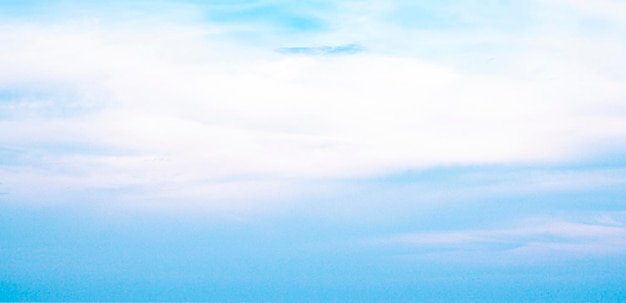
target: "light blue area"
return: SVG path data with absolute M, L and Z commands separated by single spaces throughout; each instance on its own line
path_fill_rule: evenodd
M 88 114 L 100 109 L 102 106 L 101 100 L 85 100 L 83 96 L 62 87 L 52 87 L 48 84 L 43 84 L 39 85 L 32 85 L 28 87 L 22 87 L 11 89 L 0 89 L 0 120 L 7 119 L 20 119 L 36 117 L 45 117 L 52 118 L 69 117 Z
M 456 184 L 450 191 L 464 192 L 463 188 L 481 186 L 479 181 L 466 182 L 468 175 L 488 175 L 487 181 L 515 172 L 515 167 L 465 168 L 432 169 L 424 179 L 412 177 L 376 185 L 364 183 L 346 193 L 324 198 L 314 197 L 293 211 L 269 216 L 259 215 L 240 221 L 204 213 L 188 214 L 105 212 L 107 200 L 98 189 L 80 196 L 80 201 L 48 207 L 28 207 L 12 205 L 5 195 L 0 197 L 0 260 L 0 301 L 115 301 L 308 302 L 378 302 L 382 301 L 405 302 L 617 302 L 623 299 L 626 291 L 626 258 L 625 253 L 558 257 L 558 253 L 547 263 L 521 259 L 484 259 L 479 262 L 433 261 L 419 257 L 432 253 L 458 250 L 470 254 L 472 250 L 375 244 L 371 240 L 409 233 L 459 231 L 489 228 L 528 217 L 581 218 L 626 211 L 626 190 L 621 186 L 596 187 L 588 189 L 502 193 L 493 195 L 461 197 L 445 202 L 429 203 L 417 194 L 396 197 L 384 193 L 403 192 L 404 185 L 413 184 L 444 188 Z M 512 240 L 479 246 L 487 252 L 507 251 L 522 245 Z M 540 235 L 532 240 L 562 243 L 564 239 Z M 344 215 L 337 211 L 337 204 L 353 211 Z M 316 202 L 322 209 L 309 208 Z
M 388 21 L 405 27 L 428 28 L 455 27 L 461 27 L 469 24 L 458 18 L 458 16 L 449 12 L 442 11 L 443 8 L 447 7 L 446 3 L 439 2 L 415 2 L 403 3 L 399 5 L 387 15 Z
M 23 151 L 19 149 L 8 147 L 4 147 L 0 146 L 0 167 L 13 166 L 20 166 L 26 164 L 23 155 Z
M 448 1 L 427 2 L 411 1 L 399 1 L 392 10 L 382 15 L 387 22 L 407 28 L 455 30 L 465 30 L 476 27 L 515 31 L 526 27 L 532 23 L 531 10 L 533 4 L 529 1 L 492 1 L 478 2 L 470 4 L 459 1 L 448 0 Z
M 397 259 L 398 255 L 420 252 L 413 249 L 373 246 L 354 241 L 376 234 L 380 227 L 332 223 L 319 218 L 277 218 L 241 223 L 183 218 L 159 215 L 144 215 L 114 220 L 99 215 L 94 210 L 63 207 L 31 210 L 4 205 L 0 217 L 0 240 L 3 248 L 0 252 L 1 300 L 6 301 L 224 301 L 250 302 L 254 301 L 311 302 L 315 301 L 348 302 L 445 302 L 461 300 L 465 302 L 561 302 L 618 301 L 623 299 L 626 264 L 624 256 L 580 259 L 567 259 L 542 265 L 522 264 L 516 266 L 443 264 L 426 261 Z M 490 208 L 478 205 L 478 209 L 463 215 L 468 218 L 477 211 L 490 212 Z
M 302 31 L 319 31 L 324 30 L 326 26 L 323 21 L 313 16 L 308 15 L 289 10 L 283 6 L 264 5 L 249 7 L 237 7 L 230 9 L 225 9 L 209 10 L 208 15 L 210 20 L 222 23 L 229 23 L 233 24 L 240 23 L 258 23 L 272 25 L 285 30 Z
M 9 102 L 14 100 L 18 98 L 21 94 L 17 92 L 8 90 L 1 90 L 0 88 L 0 102 Z
M 61 19 L 77 13 L 82 13 L 88 19 L 96 18 L 115 22 L 116 17 L 124 16 L 131 19 L 147 12 L 167 11 L 177 7 L 188 7 L 192 4 L 198 14 L 205 17 L 204 22 L 219 23 L 233 25 L 256 25 L 258 30 L 262 30 L 257 26 L 267 26 L 280 32 L 314 32 L 323 31 L 328 28 L 326 22 L 320 17 L 334 8 L 330 1 L 310 1 L 294 2 L 286 1 L 270 2 L 257 0 L 253 1 L 201 1 L 191 0 L 169 1 L 165 0 L 157 1 L 136 0 L 128 1 L 115 0 L 104 3 L 97 1 L 30 0 L 22 2 L 14 1 L 0 3 L 0 16 L 4 15 L 8 18 L 21 20 L 48 19 Z M 108 17 L 103 15 L 97 12 L 107 12 Z
M 66 170 L 64 166 L 57 163 L 56 159 L 61 159 L 65 157 L 81 156 L 104 157 L 108 156 L 133 155 L 132 151 L 117 149 L 106 146 L 92 145 L 83 143 L 77 144 L 71 137 L 64 140 L 41 140 L 35 143 L 24 143 L 8 145 L 0 145 L 0 169 L 8 167 L 12 167 L 18 169 L 41 169 L 45 171 L 60 173 Z
M 301 47 L 291 47 L 281 48 L 277 49 L 278 52 L 283 54 L 290 55 L 299 55 L 316 56 L 339 55 L 350 55 L 359 53 L 365 51 L 365 48 L 357 44 L 346 44 L 348 45 L 330 46 Z
M 48 0 L 8 0 L 0 2 L 0 8 L 1 6 L 3 12 L 7 12 L 14 13 L 18 12 L 20 8 L 21 9 L 31 7 L 36 5 L 40 5 L 45 3 L 49 3 L 52 1 Z

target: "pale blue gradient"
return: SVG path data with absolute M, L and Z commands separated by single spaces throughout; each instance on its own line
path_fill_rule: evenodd
M 597 8 L 593 16 L 577 16 L 578 7 L 552 20 L 552 11 L 535 1 L 443 2 L 379 1 L 116 1 L 0 0 L 0 35 L 15 31 L 51 49 L 34 45 L 32 53 L 8 53 L 18 60 L 26 55 L 38 64 L 16 64 L 15 73 L 0 71 L 0 178 L 0 302 L 550 302 L 621 302 L 626 300 L 626 143 L 623 79 L 621 54 L 626 26 L 610 9 Z M 563 150 L 544 150 L 553 157 L 501 155 L 471 148 L 486 144 L 496 151 L 503 146 L 479 140 L 460 152 L 449 146 L 450 157 L 407 159 L 384 148 L 414 141 L 419 150 L 448 143 L 444 133 L 484 120 L 502 118 L 484 132 L 507 126 L 509 116 L 497 117 L 503 89 L 511 99 L 522 93 L 535 93 L 551 101 L 563 93 L 593 83 L 590 96 L 571 94 L 572 101 L 529 105 L 529 118 L 520 125 L 532 128 L 543 113 L 567 112 L 566 118 L 549 116 L 545 132 L 583 120 L 589 127 L 562 130 Z M 481 92 L 467 100 L 467 112 L 484 105 L 473 120 L 441 104 L 424 108 L 449 120 L 424 125 L 441 127 L 441 138 L 429 138 L 409 120 L 398 133 L 385 130 L 396 122 L 383 107 L 370 118 L 367 105 L 391 103 L 406 82 L 408 93 L 425 91 L 441 83 L 395 72 L 398 62 L 426 69 L 443 66 L 444 82 L 467 82 L 462 93 Z M 270 164 L 256 162 L 246 151 L 274 152 L 265 142 L 284 144 L 285 156 L 308 161 L 295 146 L 313 149 L 313 156 L 356 150 L 344 161 L 372 156 L 339 172 L 281 159 Z M 51 52 L 60 63 L 83 53 L 88 51 L 101 50 L 76 61 L 85 65 L 112 57 L 89 74 L 79 67 L 35 60 Z M 358 65 L 331 65 L 354 57 L 379 67 L 371 82 L 362 80 Z M 354 100 L 344 91 L 387 86 L 393 88 L 375 99 Z M 372 127 L 342 142 L 339 133 L 362 118 Z M 558 57 L 586 60 L 586 69 L 569 69 L 545 59 Z M 289 107 L 318 90 L 329 92 L 302 109 Z M 501 82 L 478 82 L 492 76 L 520 80 L 521 86 L 499 86 Z M 133 44 L 140 34 L 167 37 Z M 121 74 L 147 81 L 138 89 Z M 355 82 L 340 77 L 353 67 Z M 378 145 L 361 144 L 379 136 Z M 524 134 L 543 138 L 543 130 Z M 324 164 L 343 168 L 341 160 Z M 226 86 L 231 94 L 213 93 Z M 428 93 L 409 100 L 418 104 Z M 599 40 L 586 49 L 588 37 Z M 606 103 L 583 103 L 596 97 Z M 162 142 L 179 137 L 193 141 Z M 268 84 L 269 94 L 256 96 Z M 251 137 L 234 137 L 248 131 Z
M 466 302 L 615 302 L 623 299 L 626 267 L 624 254 L 559 256 L 558 251 L 546 260 L 493 254 L 515 248 L 523 243 L 513 243 L 484 248 L 487 259 L 466 260 L 424 259 L 427 254 L 450 251 L 475 252 L 477 247 L 422 248 L 396 244 L 384 245 L 373 240 L 404 233 L 461 231 L 489 227 L 496 223 L 536 216 L 578 220 L 605 214 L 620 214 L 623 225 L 626 215 L 623 199 L 626 194 L 623 186 L 611 186 L 599 189 L 517 194 L 500 194 L 489 197 L 458 197 L 453 205 L 430 204 L 418 195 L 399 197 L 390 204 L 388 192 L 406 192 L 401 185 L 416 183 L 462 192 L 462 187 L 476 185 L 474 181 L 462 181 L 469 174 L 485 174 L 488 183 L 513 170 L 469 168 L 461 170 L 436 170 L 391 181 L 367 181 L 351 193 L 337 197 L 313 198 L 302 209 L 271 216 L 250 216 L 242 223 L 199 214 L 132 214 L 124 215 L 104 213 L 93 207 L 67 206 L 25 207 L 3 203 L 0 224 L 2 247 L 1 251 L 2 301 L 286 301 L 355 301 L 442 302 L 459 300 Z M 83 198 L 107 204 L 98 197 L 106 193 L 93 192 Z

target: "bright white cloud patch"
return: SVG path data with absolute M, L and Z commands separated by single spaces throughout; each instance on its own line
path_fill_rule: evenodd
M 283 56 L 270 49 L 251 48 L 244 42 L 224 38 L 225 28 L 212 24 L 178 23 L 164 19 L 122 25 L 86 22 L 38 24 L 0 23 L 0 90 L 7 92 L 1 105 L 0 143 L 16 152 L 15 163 L 3 166 L 0 172 L 9 192 L 19 193 L 37 182 L 52 193 L 74 188 L 120 189 L 134 187 L 133 195 L 166 200 L 212 201 L 227 198 L 270 197 L 295 191 L 306 181 L 370 176 L 443 165 L 504 164 L 559 162 L 589 155 L 598 149 L 615 148 L 615 142 L 626 142 L 625 79 L 592 57 L 626 47 L 622 41 L 602 41 L 598 48 L 578 48 L 591 40 L 578 36 L 537 35 L 527 34 L 525 47 L 497 58 L 502 64 L 497 70 L 412 56 L 393 56 L 373 44 L 372 51 L 346 56 Z M 462 48 L 457 54 L 459 60 L 474 60 L 473 56 L 464 57 Z M 390 36 L 400 33 L 380 23 L 373 24 L 390 30 Z

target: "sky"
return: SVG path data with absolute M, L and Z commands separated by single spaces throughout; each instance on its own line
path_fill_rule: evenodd
M 626 3 L 622 0 L 449 0 L 441 1 L 373 0 L 153 0 L 0 0 L 0 302 L 582 302 L 620 302 L 626 300 L 626 57 Z

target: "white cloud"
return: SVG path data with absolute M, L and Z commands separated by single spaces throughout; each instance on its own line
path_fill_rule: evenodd
M 551 0 L 549 1 L 545 1 L 544 5 L 553 6 L 557 9 L 564 10 L 568 13 L 577 16 L 593 17 L 601 21 L 606 21 L 622 25 L 626 25 L 625 21 L 626 15 L 626 5 L 623 1 L 615 0 L 600 0 L 591 2 L 582 0 Z
M 121 24 L 78 22 L 42 24 L 0 23 L 0 85 L 3 89 L 47 91 L 45 100 L 30 100 L 62 107 L 72 102 L 72 109 L 60 116 L 53 116 L 44 105 L 41 110 L 7 108 L 10 118 L 0 121 L 0 143 L 43 154 L 38 179 L 48 177 L 73 188 L 141 186 L 148 192 L 171 186 L 169 195 L 208 200 L 217 195 L 255 196 L 262 192 L 281 193 L 285 187 L 309 180 L 362 177 L 441 165 L 546 163 L 573 159 L 593 152 L 595 148 L 612 148 L 626 137 L 626 120 L 612 109 L 621 108 L 626 92 L 624 79 L 606 70 L 605 66 L 589 58 L 605 50 L 575 49 L 581 40 L 564 41 L 554 47 L 547 34 L 529 42 L 533 46 L 502 57 L 507 61 L 499 70 L 476 69 L 450 62 L 384 54 L 376 44 L 372 52 L 340 57 L 289 57 L 274 53 L 275 46 L 262 50 L 225 38 L 224 28 L 212 24 L 179 23 L 164 18 Z M 45 146 L 93 146 L 97 152 L 85 153 L 69 150 L 49 154 Z M 25 173 L 18 168 L 2 172 L 12 187 L 31 182 L 14 176 Z M 223 179 L 233 180 L 231 191 L 219 186 Z M 255 180 L 259 190 L 247 190 L 248 180 Z M 624 41 L 616 41 L 612 48 L 624 48 Z M 462 61 L 474 58 L 457 54 Z

